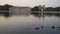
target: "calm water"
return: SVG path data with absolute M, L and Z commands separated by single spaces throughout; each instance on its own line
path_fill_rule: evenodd
M 60 34 L 60 29 L 58 27 L 60 27 L 60 15 L 56 15 L 48 14 L 44 15 L 36 14 L 31 14 L 27 15 L 15 15 L 7 17 L 6 17 L 2 15 L 0 15 L 0 34 Z M 55 26 L 56 28 L 53 29 L 50 27 Z M 34 29 L 37 27 L 39 27 L 39 30 Z M 43 28 L 40 27 L 43 26 Z

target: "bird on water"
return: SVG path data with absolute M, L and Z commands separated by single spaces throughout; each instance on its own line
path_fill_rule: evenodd
M 34 28 L 37 30 L 39 30 L 39 27 Z
M 54 27 L 56 26 L 52 26 L 52 29 L 56 28 Z

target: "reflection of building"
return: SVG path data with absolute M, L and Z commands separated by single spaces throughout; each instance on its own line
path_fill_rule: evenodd
M 30 13 L 31 13 L 31 8 L 29 7 L 11 7 L 10 9 L 9 7 L 10 14 L 23 14 L 26 13 L 24 14 L 28 13 L 27 14 Z

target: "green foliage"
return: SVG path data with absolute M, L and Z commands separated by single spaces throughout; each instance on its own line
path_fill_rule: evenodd
M 0 10 L 9 10 L 10 7 L 14 7 L 11 5 L 6 4 L 2 6 L 0 6 Z
M 30 10 L 32 11 L 39 11 L 39 7 L 37 6 L 35 6 L 35 7 Z
M 60 11 L 60 7 L 54 7 L 56 8 L 50 7 L 44 7 L 46 8 L 42 10 L 47 11 Z M 40 11 L 38 6 L 35 6 L 35 7 L 30 10 L 32 11 Z
M 47 7 L 43 10 L 46 11 L 60 11 L 60 7 L 54 7 L 56 8 L 51 7 Z

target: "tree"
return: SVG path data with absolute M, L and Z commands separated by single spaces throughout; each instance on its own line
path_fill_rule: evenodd
M 9 10 L 10 7 L 14 7 L 11 5 L 6 4 L 2 6 L 0 6 L 0 10 Z
M 32 11 L 39 11 L 39 7 L 37 6 L 35 6 L 35 7 L 30 10 Z

